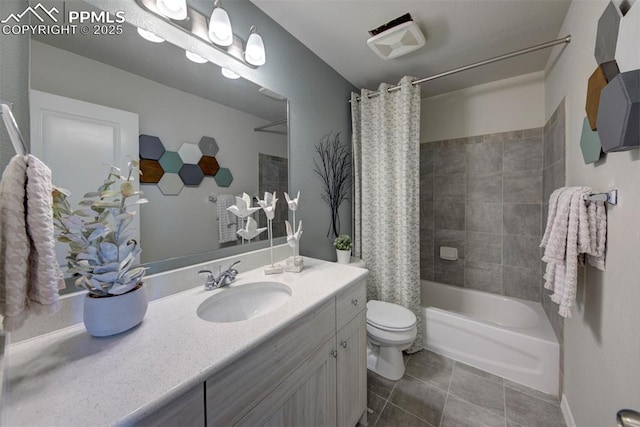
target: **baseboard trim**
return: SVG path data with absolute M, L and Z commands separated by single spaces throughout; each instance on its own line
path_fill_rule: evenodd
M 569 405 L 566 395 L 562 394 L 561 404 L 561 408 L 564 419 L 567 426 L 568 427 L 577 427 L 571 411 Z

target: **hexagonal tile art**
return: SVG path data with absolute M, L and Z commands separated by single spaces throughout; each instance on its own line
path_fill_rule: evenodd
M 598 114 L 598 108 L 602 89 L 607 85 L 607 80 L 601 66 L 598 66 L 589 78 L 588 81 L 586 104 L 585 108 L 588 121 L 592 130 L 596 130 L 596 122 Z
M 200 184 L 204 178 L 204 174 L 201 168 L 196 164 L 190 164 L 186 163 L 180 168 L 179 175 L 185 185 L 190 186 L 196 186 Z
M 601 94 L 597 120 L 597 126 L 600 139 L 604 152 L 622 151 L 635 148 L 640 144 L 640 107 L 640 69 L 620 74 L 616 77 L 602 90 Z
M 198 163 L 198 165 L 206 176 L 215 176 L 218 171 L 220 167 L 215 157 L 211 157 L 206 155 L 203 155 Z
M 220 168 L 214 178 L 216 182 L 219 187 L 229 187 L 229 186 L 233 180 L 233 176 L 228 168 Z
M 622 18 L 622 14 L 619 8 L 613 2 L 609 2 L 605 10 L 598 21 L 595 51 L 595 57 L 598 64 L 615 60 L 616 49 L 620 24 Z
M 158 187 L 164 195 L 178 195 L 181 191 L 184 186 L 183 182 L 179 175 L 175 173 L 166 173 L 158 183 Z
M 598 133 L 592 130 L 588 118 L 585 117 L 583 123 L 580 145 L 585 164 L 593 163 L 599 160 L 602 153 L 602 149 Z
M 203 155 L 211 157 L 215 157 L 219 150 L 219 148 L 214 138 L 205 136 L 203 136 L 198 144 L 199 147 Z
M 160 163 L 156 160 L 140 159 L 140 170 L 142 174 L 140 176 L 140 183 L 151 184 L 159 182 L 165 173 Z
M 616 51 L 616 59 L 619 67 L 622 72 L 631 71 L 635 69 L 640 69 L 640 57 L 638 44 L 640 24 L 640 3 L 634 3 L 621 20 Z M 636 41 L 630 43 L 629 41 Z
M 202 157 L 202 153 L 198 145 L 189 143 L 185 143 L 181 145 L 178 151 L 179 154 L 185 164 L 197 164 L 201 157 Z
M 178 173 L 183 164 L 182 159 L 178 153 L 178 152 L 166 151 L 159 160 L 160 165 L 161 165 L 165 172 L 172 173 Z
M 165 151 L 165 149 L 161 141 L 158 137 L 154 136 L 146 135 L 143 134 L 139 136 L 139 155 L 141 159 L 159 160 Z

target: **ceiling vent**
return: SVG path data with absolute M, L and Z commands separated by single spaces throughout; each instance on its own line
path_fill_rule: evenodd
M 373 36 L 367 40 L 368 46 L 382 59 L 387 60 L 399 57 L 405 55 L 422 47 L 425 43 L 425 38 L 419 27 L 411 18 L 410 14 L 406 14 L 382 26 L 368 32 Z

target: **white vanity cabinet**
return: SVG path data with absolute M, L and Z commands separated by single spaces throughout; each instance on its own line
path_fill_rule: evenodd
M 366 420 L 366 339 L 365 282 L 359 281 L 347 289 L 228 367 L 205 382 L 206 422 L 208 426 L 305 425 L 324 426 L 355 426 L 359 419 Z

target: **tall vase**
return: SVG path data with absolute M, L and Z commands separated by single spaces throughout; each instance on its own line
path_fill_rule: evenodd
M 90 294 L 86 294 L 84 302 L 84 312 L 83 316 L 85 326 L 90 335 L 97 337 L 101 337 L 115 335 L 126 331 L 138 325 L 143 319 L 146 313 L 148 305 L 148 298 L 144 287 L 141 282 L 136 288 L 122 295 L 104 296 L 97 296 Z

